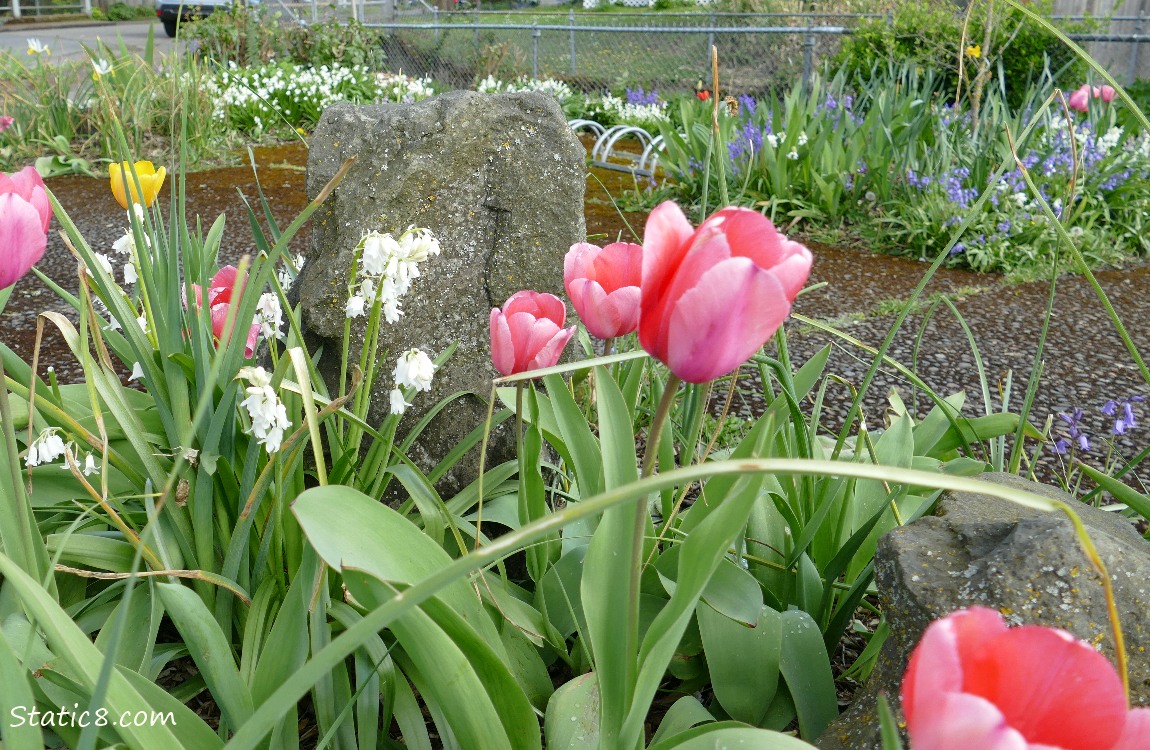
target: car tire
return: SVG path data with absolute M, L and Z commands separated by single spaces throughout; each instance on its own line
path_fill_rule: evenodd
M 177 20 L 165 20 L 162 21 L 165 32 L 169 38 L 175 38 L 177 33 Z

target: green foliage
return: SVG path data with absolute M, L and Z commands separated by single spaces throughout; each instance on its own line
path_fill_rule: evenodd
M 114 2 L 109 5 L 106 15 L 107 20 L 116 21 L 132 20 L 142 18 L 154 18 L 155 14 L 154 9 L 149 5 L 132 5 L 122 2 Z M 95 18 L 95 9 L 93 9 L 93 18 Z
M 796 87 L 780 101 L 744 99 L 738 115 L 720 110 L 719 147 L 712 150 L 711 107 L 684 99 L 660 129 L 665 145 L 662 167 L 673 178 L 645 198 L 651 203 L 669 195 L 683 202 L 697 202 L 724 186 L 735 203 L 761 206 L 778 222 L 807 221 L 820 228 L 848 226 L 881 251 L 927 259 L 956 244 L 948 263 L 984 272 L 1003 272 L 1025 277 L 1048 273 L 1060 242 L 1011 154 L 1011 138 L 1027 173 L 1035 180 L 1039 193 L 1061 213 L 1090 266 L 1111 265 L 1150 252 L 1144 228 L 1150 198 L 1143 187 L 1150 174 L 1150 141 L 1136 127 L 1122 128 L 1121 121 L 1133 118 L 1123 106 L 1096 101 L 1088 114 L 1067 121 L 1053 102 L 1049 79 L 1026 90 L 1017 108 L 1010 106 L 999 82 L 985 88 L 977 113 L 966 98 L 955 107 L 943 94 L 944 81 L 930 69 L 905 64 L 880 70 L 864 83 L 853 83 L 843 71 L 827 81 L 815 76 L 806 91 Z M 1071 257 L 1064 252 L 1056 258 L 1060 268 L 1072 269 Z M 954 229 L 969 217 L 971 226 L 957 239 Z M 986 191 L 989 199 L 972 213 L 976 199 Z M 726 152 L 722 173 L 715 161 Z
M 287 25 L 282 22 L 281 13 L 262 6 L 236 4 L 225 10 L 218 11 L 203 19 L 186 25 L 181 33 L 189 39 L 198 40 L 200 55 L 217 64 L 225 66 L 232 62 L 244 66 L 255 66 L 272 61 L 287 61 L 315 67 L 339 65 L 349 67 L 364 66 L 372 70 L 381 70 L 386 58 L 382 48 L 380 32 L 366 27 L 358 21 L 331 19 L 307 25 Z
M 886 18 L 866 20 L 845 39 L 831 65 L 857 79 L 866 81 L 874 70 L 892 64 L 912 64 L 940 72 L 942 96 L 953 101 L 958 89 L 960 57 L 966 56 L 963 62 L 964 88 L 969 90 L 980 63 L 985 62 L 990 73 L 1004 82 L 1008 100 L 1017 107 L 1030 86 L 1049 68 L 1063 85 L 1074 87 L 1084 78 L 1088 66 L 1081 59 L 1066 55 L 1061 41 L 1017 10 L 1000 4 L 995 4 L 989 45 L 985 44 L 988 2 L 977 2 L 966 29 L 966 48 L 962 43 L 965 20 L 962 9 L 944 0 L 898 3 Z M 1067 26 L 1067 31 L 1084 31 L 1093 27 L 1089 22 Z M 979 48 L 977 57 L 965 52 L 970 46 Z

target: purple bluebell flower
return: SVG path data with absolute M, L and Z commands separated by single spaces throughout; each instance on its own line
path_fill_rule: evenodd
M 660 99 L 657 90 L 653 90 L 649 93 L 645 91 L 643 87 L 640 86 L 634 89 L 627 87 L 625 91 L 625 97 L 628 104 L 637 105 L 656 105 L 660 103 Z
M 1082 430 L 1081 423 L 1085 415 L 1081 408 L 1075 408 L 1071 414 L 1060 413 L 1056 416 L 1066 424 L 1065 435 L 1055 442 L 1054 449 L 1057 454 L 1065 454 L 1071 445 L 1071 440 L 1081 450 L 1087 453 L 1090 449 L 1090 443 L 1087 434 Z
M 1116 417 L 1112 431 L 1116 435 L 1125 434 L 1128 430 L 1137 426 L 1133 405 L 1134 403 L 1144 401 L 1146 397 L 1135 395 L 1120 401 L 1109 399 L 1101 409 L 1102 414 L 1112 417 Z

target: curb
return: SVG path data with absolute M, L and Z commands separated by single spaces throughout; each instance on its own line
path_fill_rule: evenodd
M 132 25 L 149 23 L 154 23 L 153 19 L 141 19 L 129 21 L 101 21 L 93 19 L 55 22 L 50 21 L 25 23 L 5 23 L 0 26 L 0 33 L 19 33 L 23 31 L 38 31 L 55 29 L 96 27 L 103 28 L 112 28 L 124 25 Z

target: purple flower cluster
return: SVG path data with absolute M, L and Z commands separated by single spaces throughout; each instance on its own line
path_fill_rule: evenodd
M 837 127 L 843 116 L 850 120 L 854 125 L 859 125 L 865 120 L 862 116 L 857 114 L 854 110 L 854 97 L 850 94 L 846 94 L 841 101 L 835 99 L 829 91 L 822 105 L 818 108 L 823 112 L 832 113 L 832 128 Z
M 625 97 L 627 104 L 636 105 L 657 105 L 661 103 L 658 91 L 653 89 L 650 93 L 646 92 L 642 86 L 633 89 L 628 86 L 625 91 Z
M 771 128 L 769 120 L 765 127 L 761 128 L 748 118 L 737 131 L 735 139 L 727 144 L 729 158 L 733 167 L 737 172 L 739 160 L 761 152 L 763 140 L 766 135 L 771 134 Z
M 1081 423 L 1085 415 L 1082 409 L 1076 407 L 1072 414 L 1060 413 L 1056 416 L 1066 424 L 1064 437 L 1060 437 L 1054 444 L 1054 451 L 1061 455 L 1065 455 L 1074 444 L 1083 451 L 1090 451 L 1089 439 L 1086 433 L 1082 430 Z
M 1109 417 L 1116 417 L 1112 431 L 1116 435 L 1123 435 L 1129 429 L 1137 426 L 1132 403 L 1145 401 L 1145 397 L 1135 395 L 1120 401 L 1110 400 L 1102 407 L 1101 413 Z

